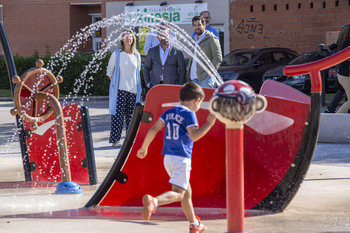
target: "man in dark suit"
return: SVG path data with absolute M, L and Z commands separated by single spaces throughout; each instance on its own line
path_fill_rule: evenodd
M 182 51 L 169 44 L 169 30 L 159 30 L 158 37 L 160 44 L 150 49 L 149 49 L 144 66 L 143 75 L 144 73 L 144 81 L 148 89 L 158 84 L 174 84 L 181 85 L 186 82 L 186 67 L 184 57 Z

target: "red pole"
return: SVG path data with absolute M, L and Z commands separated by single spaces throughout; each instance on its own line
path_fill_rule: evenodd
M 228 231 L 229 233 L 238 232 L 244 232 L 244 172 L 243 131 L 243 125 L 239 128 L 229 128 L 226 124 L 226 187 L 227 213 Z
M 244 232 L 244 155 L 243 129 L 244 123 L 250 120 L 255 113 L 260 113 L 264 111 L 267 105 L 266 99 L 261 95 L 256 95 L 251 87 L 247 84 L 241 81 L 235 80 L 229 80 L 217 88 L 209 103 L 209 109 L 211 113 L 215 114 L 220 121 L 224 123 L 226 128 L 225 132 L 226 144 L 226 199 L 228 233 L 240 233 Z
M 311 84 L 311 92 L 314 93 L 322 93 L 322 83 L 321 79 L 320 70 L 322 70 L 333 66 L 349 58 L 350 56 L 350 46 L 346 48 L 329 57 L 323 59 L 308 63 L 297 65 L 290 65 L 285 67 L 284 70 L 284 74 L 288 76 L 290 76 L 302 74 L 310 74 Z

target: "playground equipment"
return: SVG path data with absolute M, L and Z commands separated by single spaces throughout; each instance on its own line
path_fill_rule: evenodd
M 26 72 L 20 77 L 16 75 L 11 79 L 16 85 L 14 95 L 14 102 L 15 108 L 11 109 L 11 114 L 15 116 L 17 114 L 26 121 L 32 123 L 30 129 L 34 131 L 38 129 L 38 122 L 42 123 L 54 113 L 56 130 L 59 159 L 61 178 L 63 182 L 57 186 L 56 193 L 73 194 L 77 194 L 82 193 L 82 189 L 77 183 L 73 183 L 71 177 L 66 134 L 63 112 L 58 99 L 59 97 L 59 89 L 58 84 L 62 82 L 63 78 L 60 76 L 56 77 L 49 71 L 43 68 L 43 61 L 39 59 L 36 63 L 36 68 L 31 69 Z M 49 94 L 51 89 L 54 94 Z M 44 82 L 48 80 L 48 84 Z
M 65 105 L 62 110 L 58 100 L 59 96 L 59 90 L 58 83 L 62 82 L 62 77 L 58 76 L 57 78 L 50 72 L 42 67 L 44 62 L 38 60 L 35 68 L 29 70 L 20 78 L 17 74 L 10 47 L 2 24 L 0 22 L 0 28 L 1 42 L 10 79 L 12 95 L 14 96 L 14 103 L 15 107 L 11 112 L 16 117 L 20 141 L 25 178 L 25 182 L 37 181 L 64 182 L 57 187 L 57 192 L 66 192 L 63 190 L 70 190 L 74 192 L 81 189 L 79 185 L 74 185 L 74 182 L 82 183 L 97 184 L 97 179 L 95 162 L 94 158 L 88 110 L 85 106 L 80 107 L 77 104 Z M 57 125 L 57 135 L 53 125 Z M 65 182 L 70 182 L 75 181 L 67 186 Z M 58 141 L 57 145 L 55 137 Z
M 310 72 L 312 80 L 312 91 L 311 98 L 288 86 L 269 80 L 264 82 L 260 94 L 264 96 L 269 104 L 263 113 L 255 115 L 244 127 L 244 184 L 245 192 L 244 205 L 246 211 L 264 211 L 281 212 L 286 208 L 296 194 L 311 163 L 318 136 L 321 96 L 321 80 L 319 70 L 332 66 L 350 57 L 350 47 L 335 55 L 312 63 L 311 67 L 315 64 L 316 70 L 297 67 L 287 67 L 288 76 L 295 68 L 300 72 Z M 144 107 L 141 103 L 136 106 L 132 123 L 120 153 L 107 176 L 91 199 L 87 203 L 84 207 L 112 206 L 116 207 L 129 206 L 141 206 L 141 198 L 144 193 L 161 193 L 169 189 L 166 172 L 162 169 L 161 145 L 153 143 L 150 145 L 148 153 L 152 155 L 141 161 L 135 154 L 141 145 L 144 137 L 154 121 L 168 108 L 178 104 L 178 94 L 181 86 L 159 85 L 149 90 Z M 210 208 L 226 208 L 225 165 L 225 127 L 218 121 L 213 128 L 200 140 L 195 143 L 193 150 L 191 181 L 193 192 L 193 201 L 194 207 Z M 205 96 L 202 108 L 197 113 L 199 125 L 205 124 L 207 114 L 204 103 L 209 101 L 215 90 L 204 88 Z M 162 133 L 158 133 L 157 138 L 161 141 Z
M 227 226 L 228 232 L 244 232 L 244 166 L 243 133 L 243 125 L 252 118 L 255 113 L 261 113 L 266 109 L 267 105 L 265 97 L 255 94 L 252 88 L 247 84 L 241 81 L 232 80 L 226 82 L 217 88 L 209 104 L 209 109 L 211 113 L 215 114 L 220 121 L 225 124 L 226 152 L 226 192 Z
M 59 96 L 59 91 L 58 84 L 62 82 L 63 78 L 59 75 L 56 79 L 51 72 L 43 68 L 43 61 L 39 59 L 36 63 L 36 69 L 32 69 L 26 72 L 21 78 L 17 75 L 12 78 L 12 80 L 16 85 L 14 96 L 14 103 L 15 107 L 11 111 L 11 115 L 20 115 L 22 119 L 31 123 L 31 130 L 38 130 L 38 122 L 43 122 L 54 113 L 55 117 L 55 122 L 57 134 L 57 142 L 61 172 L 62 181 L 67 182 L 71 182 L 70 168 L 69 163 L 68 156 L 67 139 L 65 133 L 65 129 L 62 110 L 58 100 Z M 49 79 L 49 85 L 44 84 L 44 87 L 38 91 L 38 86 L 43 84 L 44 75 Z M 32 113 L 30 116 L 26 111 L 31 103 L 33 102 L 34 107 L 30 109 Z M 21 92 L 27 91 L 28 93 L 22 95 L 28 97 L 25 101 L 21 101 Z M 34 86 L 35 89 L 31 89 L 26 83 L 35 83 Z M 53 88 L 53 95 L 45 91 L 51 87 Z M 30 79 L 37 79 L 35 80 L 29 80 Z
M 96 174 L 91 178 L 89 170 L 95 171 L 95 166 L 91 167 L 93 169 L 86 169 L 89 163 L 95 164 L 92 156 L 88 162 L 86 158 L 84 144 L 86 142 L 83 131 L 83 123 L 81 119 L 82 115 L 88 117 L 87 113 L 80 113 L 80 107 L 76 104 L 67 105 L 62 109 L 59 102 L 59 88 L 58 84 L 64 80 L 61 76 L 56 77 L 49 71 L 43 67 L 43 61 L 39 59 L 36 63 L 36 67 L 29 70 L 20 77 L 16 75 L 11 79 L 16 85 L 14 93 L 14 102 L 15 108 L 10 111 L 12 115 L 19 115 L 24 121 L 24 130 L 29 156 L 32 180 L 45 181 L 52 181 L 56 182 L 61 180 L 65 183 L 75 181 L 81 183 L 90 183 L 96 184 Z M 75 190 L 71 185 L 61 184 L 57 188 L 56 192 L 65 192 L 64 189 Z M 71 172 L 74 175 L 72 180 Z
M 280 183 L 291 166 L 301 167 L 302 160 L 294 160 L 302 140 L 305 124 L 310 108 L 310 102 L 309 97 L 285 85 L 272 81 L 266 83 L 263 88 L 267 92 L 278 89 L 290 96 L 294 97 L 293 101 L 274 95 L 263 94 L 269 103 L 266 109 L 263 113 L 255 115 L 244 127 L 244 138 L 245 204 L 245 210 L 256 209 L 261 210 L 282 211 L 287 205 L 287 201 L 291 200 L 288 194 L 273 198 L 274 202 L 269 203 L 265 201 L 278 185 L 298 189 L 300 184 Z M 143 193 L 162 193 L 168 189 L 168 177 L 162 165 L 161 144 L 151 143 L 149 150 L 150 156 L 143 160 L 137 158 L 136 153 L 142 142 L 144 137 L 154 121 L 158 119 L 165 110 L 179 103 L 178 94 L 181 86 L 157 85 L 148 92 L 144 107 L 140 104 L 136 107 L 132 124 L 126 139 L 116 160 L 107 176 L 94 195 L 85 206 L 89 207 L 96 206 L 140 206 Z M 191 184 L 193 189 L 193 201 L 195 207 L 210 208 L 226 208 L 225 157 L 225 126 L 218 121 L 205 136 L 194 144 L 192 162 Z M 215 89 L 204 88 L 205 96 L 202 109 L 197 112 L 199 125 L 205 124 L 208 111 L 206 107 Z M 162 133 L 158 133 L 154 142 L 162 139 Z M 286 141 L 290 145 L 286 147 Z M 175 204 L 171 206 L 179 206 Z

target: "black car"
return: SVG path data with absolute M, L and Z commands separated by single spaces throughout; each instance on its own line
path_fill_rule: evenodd
M 268 70 L 263 76 L 263 82 L 268 79 L 271 79 L 276 81 L 281 82 L 294 88 L 304 93 L 309 94 L 311 90 L 311 83 L 309 74 L 305 74 L 292 76 L 285 76 L 283 72 L 285 65 Z M 312 62 L 321 59 L 325 57 L 319 54 L 319 50 L 313 50 L 315 51 L 310 51 L 303 54 L 291 61 L 288 65 L 295 65 Z M 335 85 L 337 79 L 335 66 L 321 72 L 324 72 L 326 82 L 325 87 L 326 92 L 333 92 L 337 89 Z
M 232 80 L 241 80 L 249 84 L 253 88 L 256 93 L 258 93 L 261 87 L 262 83 L 262 77 L 265 72 L 270 69 L 281 65 L 285 65 L 299 55 L 296 52 L 287 48 L 263 48 L 261 49 L 238 49 L 231 52 L 223 57 L 223 60 L 218 70 L 218 72 L 223 79 L 223 81 Z

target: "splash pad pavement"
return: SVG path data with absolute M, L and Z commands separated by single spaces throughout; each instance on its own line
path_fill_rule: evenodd
M 99 184 L 94 186 L 82 185 L 83 194 L 75 195 L 54 195 L 56 184 L 41 182 L 23 182 L 24 178 L 18 138 L 15 134 L 16 127 L 13 118 L 8 111 L 14 106 L 12 102 L 0 101 L 1 114 L 0 119 L 1 138 L 0 145 L 0 224 L 1 232 L 97 232 L 188 232 L 188 225 L 180 209 L 168 207 L 158 209 L 156 213 L 148 223 L 141 220 L 141 207 L 126 207 L 114 208 L 108 207 L 84 208 L 84 206 L 94 193 L 108 172 L 118 154 L 118 149 L 112 148 L 108 142 L 109 130 L 108 100 L 91 99 L 86 104 L 89 108 L 95 154 L 97 173 Z M 275 214 L 269 213 L 258 214 L 246 212 L 245 223 L 245 231 L 255 233 L 276 232 L 350 232 L 350 158 L 348 154 L 350 148 L 350 144 L 332 144 L 318 143 L 316 149 L 314 158 L 306 177 L 295 197 L 284 212 Z M 195 209 L 209 229 L 205 232 L 225 232 L 227 227 L 225 211 L 221 209 Z

